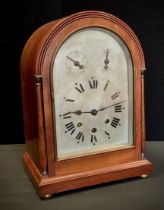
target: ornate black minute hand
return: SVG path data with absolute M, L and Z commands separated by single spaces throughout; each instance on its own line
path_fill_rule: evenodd
M 112 107 L 120 104 L 126 102 L 126 100 L 120 102 L 118 102 L 105 107 L 102 108 L 96 111 L 100 112 L 98 111 L 103 111 L 104 110 Z
M 77 66 L 81 69 L 83 69 L 83 65 L 81 65 L 79 61 L 73 59 L 69 56 L 65 56 L 74 63 L 74 66 Z

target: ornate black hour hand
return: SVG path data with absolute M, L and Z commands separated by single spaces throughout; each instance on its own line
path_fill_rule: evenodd
M 100 111 L 104 111 L 104 110 L 112 107 L 120 104 L 126 102 L 126 100 L 124 101 L 118 102 L 110 105 L 102 108 L 97 111 L 99 112 Z
M 74 63 L 74 66 L 77 66 L 81 69 L 83 69 L 83 65 L 81 65 L 79 61 L 73 59 L 69 56 L 65 56 Z
M 110 61 L 109 58 L 109 50 L 107 48 L 106 53 L 106 57 L 104 61 L 105 66 L 104 67 L 105 71 L 106 70 L 110 67 L 108 65 Z
M 84 113 L 92 113 L 90 111 L 86 112 L 88 111 L 84 112 L 80 110 L 75 110 L 77 111 L 70 112 L 70 113 L 78 115 L 80 115 Z
M 94 116 L 97 115 L 98 111 L 95 109 L 90 110 L 92 111 L 84 111 L 78 110 L 73 112 L 69 112 L 77 115 L 86 114 L 90 114 Z

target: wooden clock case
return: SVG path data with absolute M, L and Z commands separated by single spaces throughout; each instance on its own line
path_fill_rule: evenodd
M 24 164 L 36 187 L 40 197 L 47 197 L 51 194 L 107 182 L 145 175 L 148 175 L 152 169 L 152 165 L 144 156 L 145 141 L 144 96 L 144 77 L 145 65 L 143 52 L 140 44 L 134 32 L 122 21 L 113 15 L 98 11 L 83 11 L 65 18 L 47 23 L 34 32 L 27 42 L 24 48 L 21 59 L 21 74 L 22 96 L 24 116 L 25 139 L 27 148 L 23 156 Z M 134 145 L 128 148 L 105 152 L 98 154 L 91 155 L 63 160 L 57 160 L 57 150 L 54 119 L 55 115 L 53 112 L 55 90 L 52 87 L 52 67 L 55 56 L 63 41 L 73 33 L 80 29 L 93 26 L 102 27 L 111 30 L 119 36 L 127 45 L 131 54 L 134 68 Z

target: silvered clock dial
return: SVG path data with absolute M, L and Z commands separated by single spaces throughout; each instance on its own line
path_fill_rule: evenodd
M 57 155 L 59 159 L 74 157 L 92 154 L 96 152 L 102 152 L 120 148 L 126 148 L 133 145 L 133 66 L 131 57 L 128 49 L 124 42 L 115 34 L 112 31 L 104 29 L 100 27 L 90 27 L 88 28 L 79 30 L 68 37 L 61 46 L 56 55 L 53 67 L 53 79 L 54 89 L 58 90 L 55 96 L 55 107 L 57 138 Z

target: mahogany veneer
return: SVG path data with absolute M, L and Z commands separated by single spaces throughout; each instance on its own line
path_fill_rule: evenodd
M 140 44 L 137 38 L 131 29 L 123 22 L 115 16 L 103 12 L 95 11 L 84 11 L 65 18 L 48 23 L 39 28 L 30 38 L 26 44 L 23 51 L 21 61 L 21 71 L 22 93 L 24 116 L 25 137 L 27 148 L 23 156 L 25 167 L 30 175 L 41 197 L 51 194 L 60 192 L 112 181 L 117 180 L 144 175 L 148 175 L 152 170 L 152 164 L 142 156 L 145 148 L 144 95 L 144 79 L 143 75 L 145 68 L 144 55 Z M 56 140 L 53 110 L 53 106 L 54 100 L 52 92 L 52 82 L 51 80 L 53 59 L 62 43 L 70 34 L 80 29 L 92 26 L 103 27 L 112 31 L 118 35 L 127 45 L 130 51 L 132 57 L 134 68 L 134 145 L 130 148 L 107 152 L 59 161 L 56 156 Z

